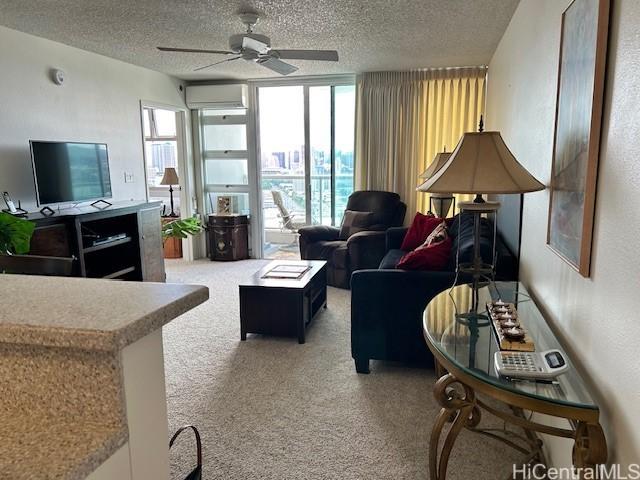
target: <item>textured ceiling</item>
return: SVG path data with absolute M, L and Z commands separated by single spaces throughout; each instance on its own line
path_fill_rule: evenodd
M 156 45 L 212 49 L 227 49 L 229 35 L 244 32 L 244 27 L 237 18 L 237 12 L 251 9 L 260 12 L 262 17 L 255 31 L 270 36 L 273 48 L 295 49 L 336 49 L 340 56 L 340 62 L 289 61 L 300 68 L 294 75 L 316 75 L 432 67 L 477 65 L 488 63 L 517 6 L 518 0 L 260 0 L 254 2 L 219 0 L 0 0 L 0 24 L 22 31 L 190 80 L 233 78 L 262 78 L 274 76 L 269 70 L 242 60 L 220 65 L 201 72 L 193 72 L 194 68 L 224 58 L 216 55 L 164 53 L 155 49 Z

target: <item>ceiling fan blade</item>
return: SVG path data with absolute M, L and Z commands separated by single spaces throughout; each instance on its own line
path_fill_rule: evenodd
M 282 59 L 312 60 L 323 61 L 338 61 L 339 59 L 337 50 L 289 50 L 271 50 L 275 55 Z
M 236 56 L 236 57 L 224 59 L 220 61 L 204 66 L 194 69 L 194 71 L 198 71 L 209 68 L 216 65 L 227 62 L 235 60 L 236 60 L 243 57 L 241 56 Z
M 257 63 L 271 70 L 283 75 L 287 75 L 294 72 L 298 70 L 298 67 L 293 66 L 278 59 L 273 57 L 263 57 L 259 59 L 258 58 Z
M 235 53 L 230 51 L 212 50 L 195 49 L 185 48 L 163 47 L 157 47 L 158 50 L 168 52 L 176 52 L 195 53 L 218 54 L 232 55 Z
M 242 45 L 243 49 L 248 49 L 252 50 L 261 54 L 266 54 L 269 50 L 269 45 L 259 40 L 252 38 L 248 36 L 243 37 Z

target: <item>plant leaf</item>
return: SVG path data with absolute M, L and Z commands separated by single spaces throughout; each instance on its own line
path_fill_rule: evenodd
M 198 218 L 190 217 L 190 218 L 175 220 L 164 225 L 162 231 L 163 240 L 170 238 L 182 238 L 180 239 L 188 238 L 188 235 L 195 235 L 201 232 L 204 228 L 202 223 Z
M 35 229 L 35 223 L 0 211 L 0 253 L 25 254 L 29 252 L 31 238 Z

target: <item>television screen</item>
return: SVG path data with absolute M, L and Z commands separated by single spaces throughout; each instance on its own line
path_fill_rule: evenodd
M 78 202 L 108 198 L 112 196 L 107 149 L 106 144 L 31 141 L 31 151 L 38 206 L 67 202 Z

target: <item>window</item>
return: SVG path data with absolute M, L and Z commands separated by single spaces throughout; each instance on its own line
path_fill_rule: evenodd
M 179 176 L 177 157 L 177 140 L 175 111 L 150 108 L 143 108 L 143 121 L 145 154 L 147 165 L 147 183 L 150 190 L 150 198 L 154 193 L 153 189 L 168 189 L 168 186 L 160 186 L 160 182 L 164 174 L 165 168 L 170 167 L 176 168 Z
M 263 242 L 262 246 L 263 256 L 270 258 L 291 258 L 292 251 L 297 251 L 297 230 L 303 225 L 339 225 L 354 185 L 354 167 L 355 86 L 351 84 L 343 85 L 308 83 L 296 84 L 271 85 L 267 82 L 257 88 L 258 111 L 259 151 L 258 167 L 260 172 L 262 207 L 261 218 Z
M 210 213 L 217 213 L 218 197 L 229 197 L 231 209 L 231 213 L 249 214 L 249 168 L 247 144 L 247 117 L 245 109 L 222 110 L 210 109 L 203 109 L 199 113 L 202 155 L 204 164 L 205 202 L 205 208 Z

